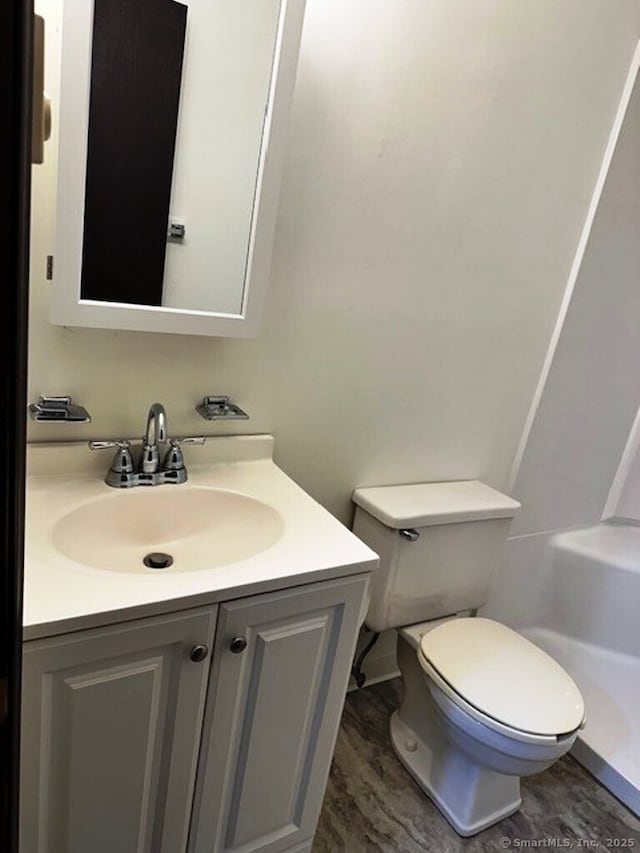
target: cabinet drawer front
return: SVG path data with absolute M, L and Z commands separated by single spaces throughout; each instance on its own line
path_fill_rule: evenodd
M 194 811 L 191 850 L 195 853 L 217 853 L 221 851 L 284 851 L 312 836 L 318 818 L 340 718 L 357 632 L 361 605 L 367 584 L 366 578 L 355 577 L 221 605 Z M 247 640 L 245 649 L 235 654 L 230 647 L 234 638 Z
M 197 751 L 207 682 L 207 663 L 191 663 L 188 654 L 193 644 L 212 642 L 215 611 L 161 618 L 25 644 L 24 658 L 22 818 L 21 853 L 177 853 L 185 849 Z

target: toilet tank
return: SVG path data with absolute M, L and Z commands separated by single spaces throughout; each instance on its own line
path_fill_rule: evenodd
M 511 521 L 521 506 L 518 502 L 477 480 L 360 488 L 352 495 L 356 506 L 354 533 L 380 555 L 380 565 L 372 574 L 370 591 L 371 599 L 365 622 L 374 632 L 409 625 L 478 608 L 486 601 L 491 574 L 499 561 Z

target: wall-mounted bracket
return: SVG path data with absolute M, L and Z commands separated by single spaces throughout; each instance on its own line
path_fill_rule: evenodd
M 249 419 L 249 415 L 232 402 L 228 396 L 217 395 L 219 396 L 205 396 L 200 404 L 196 406 L 196 410 L 205 420 L 230 420 Z
M 73 402 L 71 396 L 40 396 L 38 402 L 30 404 L 28 410 L 31 418 L 39 422 L 64 422 L 87 423 L 91 422 L 91 416 L 85 408 Z

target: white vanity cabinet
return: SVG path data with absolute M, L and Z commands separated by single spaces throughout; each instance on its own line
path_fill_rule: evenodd
M 33 641 L 24 645 L 23 666 L 21 853 L 176 853 L 185 849 L 208 676 L 209 656 L 196 663 L 190 657 L 196 646 L 212 646 L 216 608 L 212 607 Z
M 320 810 L 338 729 L 367 585 L 367 576 L 358 576 L 228 603 L 220 606 L 216 647 L 212 667 L 192 823 L 189 853 L 309 851 Z
M 25 643 L 23 695 L 22 822 L 21 853 L 183 853 L 308 851 L 320 811 L 369 577 L 358 575 L 240 599 L 222 604 Z M 213 650 L 203 661 L 203 654 L 202 645 Z

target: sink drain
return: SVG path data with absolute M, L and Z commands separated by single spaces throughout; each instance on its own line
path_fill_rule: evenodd
M 153 569 L 164 569 L 170 567 L 174 561 L 172 556 L 168 554 L 160 552 L 154 552 L 148 554 L 143 558 L 143 562 L 146 567 Z

